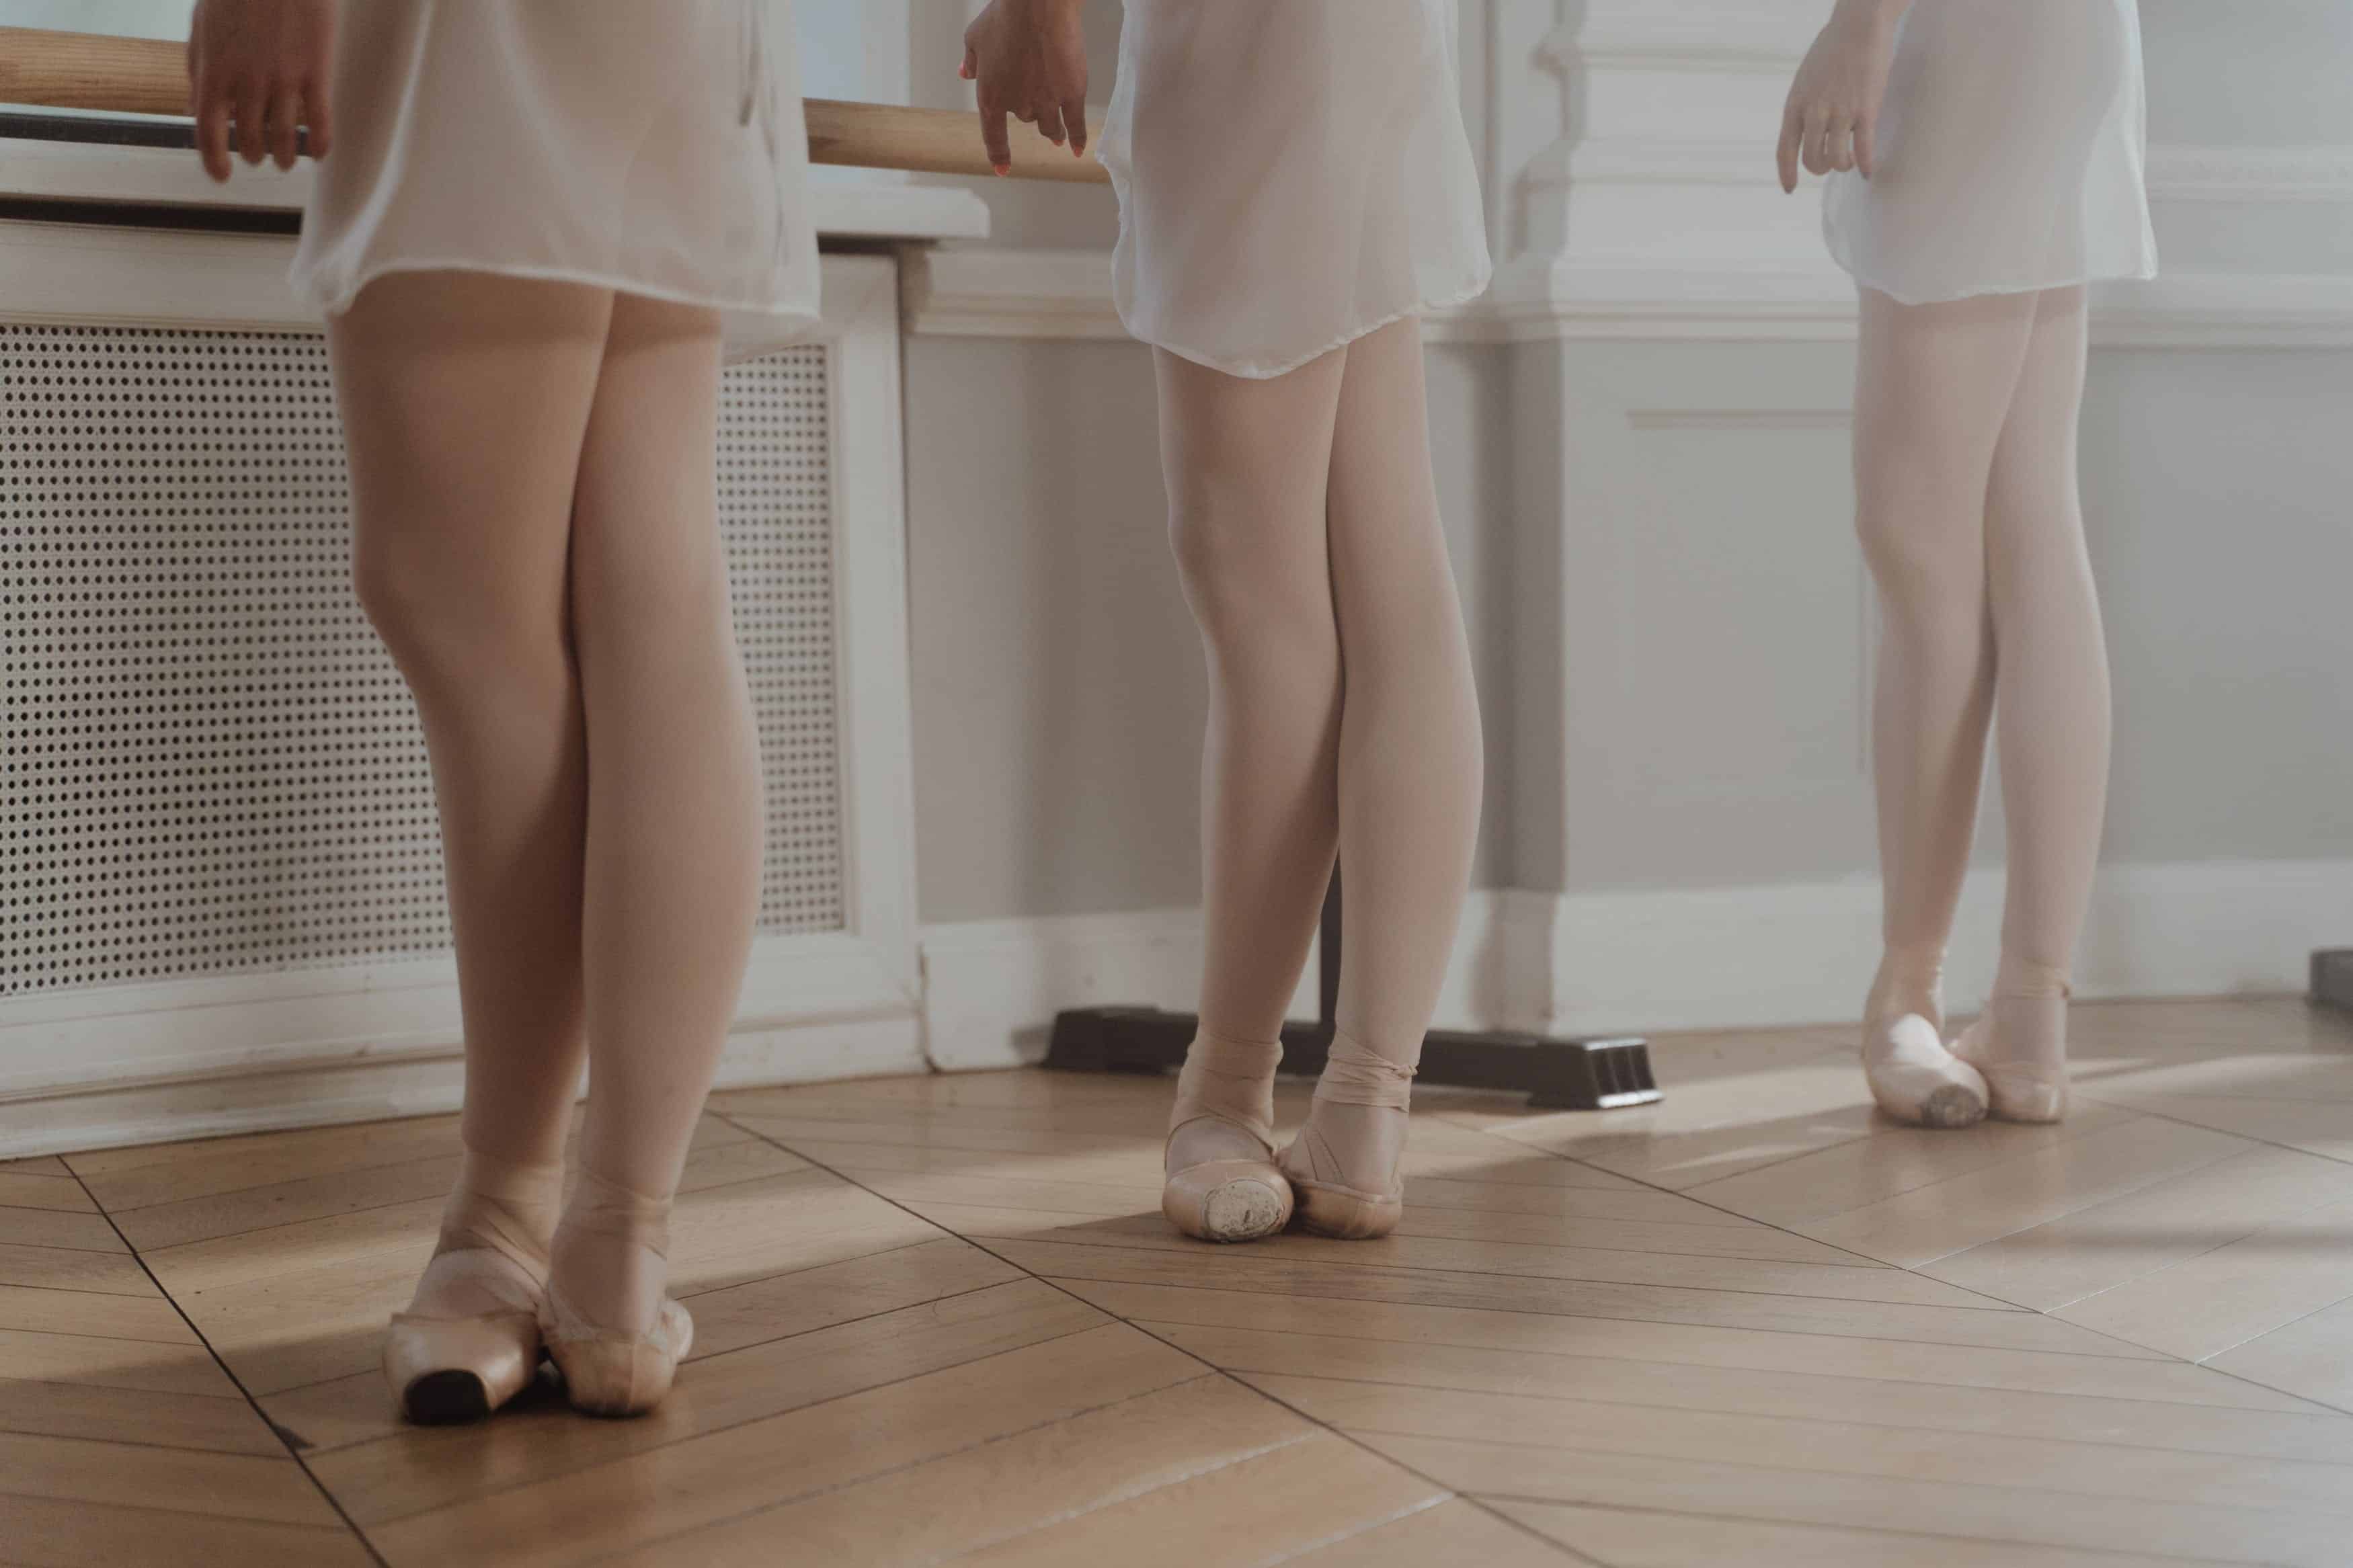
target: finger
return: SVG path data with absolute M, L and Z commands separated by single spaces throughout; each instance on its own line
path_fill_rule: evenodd
M 1061 146 L 1066 139 L 1059 104 L 1047 103 L 1033 106 L 1034 121 L 1040 133 L 1055 145 Z
M 1872 119 L 1867 115 L 1858 120 L 1853 130 L 1855 167 L 1867 181 L 1875 173 L 1875 157 L 1873 142 L 1873 126 Z
M 986 153 L 994 171 L 1000 175 L 1010 173 L 1011 158 L 1006 110 L 990 91 L 983 90 L 979 106 L 981 129 Z
M 281 170 L 290 170 L 297 158 L 299 132 L 302 111 L 302 97 L 298 86 L 289 83 L 279 88 L 270 100 L 267 130 L 271 156 Z
M 1089 131 L 1083 90 L 1065 100 L 1059 107 L 1073 156 L 1082 156 L 1088 144 Z
M 1826 174 L 1836 172 L 1841 147 L 1841 123 L 1834 111 L 1824 122 L 1819 136 L 1819 155 L 1820 163 L 1820 172 Z
M 967 43 L 958 74 L 964 80 L 976 80 L 977 67 L 976 54 L 971 46 Z
M 1848 172 L 1853 168 L 1851 121 L 1842 119 L 1833 121 L 1825 132 L 1825 160 L 1831 168 L 1838 172 Z
M 228 146 L 229 138 L 228 108 L 226 94 L 210 83 L 200 83 L 195 93 L 196 112 L 195 142 L 206 173 L 216 182 L 228 180 L 232 168 Z
M 265 133 L 267 105 L 264 90 L 258 82 L 240 88 L 235 98 L 235 117 L 237 151 L 249 165 L 258 165 L 267 154 Z
M 1820 110 L 1810 110 L 1802 132 L 1803 164 L 1808 171 L 1818 175 L 1827 173 L 1827 166 L 1821 162 L 1822 136 L 1825 122 Z
M 1799 122 L 1795 100 L 1793 98 L 1785 107 L 1784 116 L 1776 154 L 1777 167 L 1781 186 L 1787 194 L 1794 194 L 1798 184 Z

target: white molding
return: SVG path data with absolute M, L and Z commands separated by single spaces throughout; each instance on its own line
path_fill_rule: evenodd
M 1878 957 L 1880 892 L 1873 879 L 1828 883 L 1568 893 L 1481 889 L 1470 896 L 1434 1023 L 1441 1027 L 1519 1029 L 1562 1036 L 1844 1023 L 1853 1018 Z M 2304 987 L 2306 954 L 2353 931 L 2353 862 L 2209 862 L 2104 867 L 2080 956 L 2077 994 L 2083 999 L 2295 992 Z M 1124 1002 L 1189 1011 L 1201 962 L 1198 909 L 936 924 L 923 931 L 930 1058 L 942 1070 L 995 1069 L 1037 1062 L 1053 1014 L 1067 1007 Z M 1967 880 L 1946 984 L 1955 1012 L 1971 1011 L 1993 977 L 2003 886 L 1999 871 L 1978 869 Z M 1314 1015 L 1312 956 L 1291 1016 Z
M 1839 1023 L 1853 1018 L 1879 956 L 1880 889 L 1874 879 L 1829 883 L 1551 895 L 1516 891 L 1504 894 L 1503 923 L 1519 931 L 1509 949 L 1549 959 L 1514 975 L 1509 1008 L 1520 1026 L 1559 1034 Z M 2305 986 L 2306 954 L 2353 930 L 2353 862 L 2216 862 L 2105 866 L 2100 870 L 2079 958 L 2076 995 L 2084 999 L 2296 992 Z M 1967 879 L 1947 972 L 1947 1001 L 1957 1012 L 1972 1010 L 1993 979 L 2001 912 L 2000 872 L 1978 868 Z
M 1813 267 L 1538 264 L 1505 269 L 1486 299 L 1425 317 L 1425 337 L 1436 342 L 1530 342 L 1562 340 L 1840 341 L 1855 334 L 1855 298 L 1852 281 L 1825 259 Z M 2103 348 L 2340 348 L 2353 346 L 2353 274 L 2288 275 L 2212 271 L 2168 274 L 2152 282 L 2100 285 L 2095 295 L 2092 342 Z M 958 248 L 910 256 L 905 266 L 908 331 L 918 336 L 1054 341 L 1128 341 L 1112 301 L 1107 252 Z

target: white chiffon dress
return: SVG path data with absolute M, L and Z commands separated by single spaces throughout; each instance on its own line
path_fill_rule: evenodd
M 319 168 L 290 279 L 299 294 L 327 313 L 344 310 L 371 279 L 402 270 L 461 269 L 583 283 L 719 310 L 731 357 L 777 347 L 805 330 L 818 313 L 818 258 L 807 193 L 807 148 L 787 0 L 347 0 L 340 7 L 333 82 L 334 142 Z
M 1114 259 L 1114 301 L 1133 336 L 1229 374 L 1273 377 L 1403 316 L 1476 298 L 1490 281 L 1483 205 L 1458 99 L 1454 0 L 1126 0 L 1116 80 L 1099 148 L 1118 193 L 1122 219 Z
M 1833 258 L 1862 284 L 1910 304 L 2156 275 L 2157 257 L 2145 189 L 2145 100 L 2137 0 L 1915 0 L 1900 24 L 1877 136 L 1874 175 L 1832 174 L 1824 193 L 1824 232 Z

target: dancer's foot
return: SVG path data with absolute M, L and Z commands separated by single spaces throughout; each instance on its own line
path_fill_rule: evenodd
M 2044 1123 L 2063 1121 L 2069 1107 L 2069 1086 L 2066 1061 L 2066 1013 L 2070 988 L 2063 973 L 2048 968 L 2014 964 L 2005 958 L 1992 994 L 1983 1011 L 1954 1046 L 1954 1054 L 1981 1073 L 1988 1087 L 1991 1115 L 2008 1121 Z
M 1272 1145 L 1272 1079 L 1282 1054 L 1281 1044 L 1230 1041 L 1202 1032 L 1189 1046 L 1172 1112 L 1165 1157 L 1164 1215 L 1180 1232 L 1214 1242 L 1248 1242 L 1282 1230 L 1293 1210 L 1293 1190 L 1274 1163 Z
M 1876 1103 L 1889 1117 L 1907 1124 L 1945 1130 L 1975 1125 L 1987 1115 L 1989 1100 L 1988 1085 L 1976 1068 L 1947 1048 L 1934 1022 L 1920 1014 L 1906 1013 L 1886 1022 L 1866 1022 L 1862 1058 L 1867 1083 Z
M 1944 1044 L 1941 997 L 1942 948 L 1890 946 L 1885 952 L 1865 1005 L 1861 1059 L 1873 1100 L 1889 1117 L 1907 1124 L 1947 1129 L 1972 1126 L 1986 1115 L 1989 1091 L 1976 1069 L 1955 1058 Z
M 480 1420 L 508 1401 L 533 1379 L 542 1356 L 538 1316 L 548 1268 L 548 1247 L 562 1183 L 561 1163 L 517 1163 L 469 1151 L 443 1217 L 439 1241 L 407 1308 L 392 1318 L 383 1363 L 395 1400 L 406 1420 L 435 1424 Z
M 1342 1035 L 1335 1035 L 1304 1126 L 1279 1161 L 1295 1193 L 1301 1226 L 1315 1234 L 1344 1239 L 1370 1239 L 1388 1236 L 1401 1220 L 1403 1191 L 1399 1170 L 1408 1131 L 1408 1109 L 1414 1068 L 1389 1061 Z
M 584 1413 L 617 1417 L 643 1414 L 665 1398 L 693 1337 L 688 1311 L 666 1295 L 669 1201 L 631 1192 L 585 1170 L 556 1234 L 539 1326 L 549 1354 L 564 1375 L 570 1403 Z

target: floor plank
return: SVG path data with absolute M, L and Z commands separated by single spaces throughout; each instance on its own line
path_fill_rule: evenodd
M 905 1561 L 927 1537 L 935 1548 L 954 1544 L 953 1531 L 983 1522 L 992 1489 L 1001 1505 L 1015 1478 L 988 1460 L 1008 1435 L 1055 1430 L 1091 1408 L 1113 1407 L 1127 1417 L 1084 1424 L 1081 1435 L 1097 1445 L 1155 1408 L 1137 1403 L 1155 1390 L 1219 1384 L 1196 1363 L 1124 1325 L 1109 1324 L 779 1413 L 388 1523 L 370 1534 L 393 1564 L 493 1563 L 533 1568 L 659 1542 L 656 1557 L 706 1564 L 777 1562 L 781 1540 L 799 1562 Z M 1231 1417 L 1236 1398 L 1263 1409 L 1250 1433 L 1278 1422 L 1292 1436 L 1313 1429 L 1264 1399 L 1235 1389 L 1217 1409 Z M 1032 1460 L 1050 1455 L 1063 1480 L 1078 1455 L 1067 1445 L 1015 1439 L 1018 1455 Z M 935 1493 L 908 1492 L 908 1478 L 926 1475 Z M 1150 1466 L 1149 1445 L 1129 1456 L 1132 1465 Z M 1201 1411 L 1189 1400 L 1179 1402 L 1202 1427 Z M 860 1552 L 822 1549 L 833 1540 Z M 861 1492 L 860 1478 L 881 1476 Z
M 1581 1451 L 1575 1465 L 1563 1464 L 1556 1450 L 1491 1442 L 1369 1435 L 1363 1440 L 1399 1461 L 1456 1488 L 1471 1481 L 1482 1496 L 1685 1511 L 2050 1547 L 2289 1564 L 2296 1568 L 2340 1568 L 2349 1525 L 2346 1516 L 2313 1510 L 2100 1499 L 2049 1490 L 1910 1479 L 1847 1476 L 1757 1464 L 1714 1464 Z
M 1287 1559 L 1286 1568 L 1424 1568 L 1441 1563 L 1474 1563 L 1482 1568 L 1558 1568 L 1590 1561 L 1546 1542 L 1537 1531 L 1515 1526 L 1490 1510 L 1461 1499 L 1450 1499 L 1405 1515 L 1398 1520 Z
M 1277 1562 L 1308 1549 L 1369 1532 L 1444 1499 L 1442 1489 L 1337 1437 L 1319 1433 L 1190 1478 L 1050 1523 L 952 1561 L 977 1564 L 1018 1564 L 1024 1568 L 1098 1568 L 1106 1562 L 1172 1568 L 1235 1561 Z
M 173 1303 L 159 1295 L 138 1296 L 76 1289 L 0 1285 L 0 1329 L 144 1341 L 157 1343 L 195 1345 L 202 1342 Z
M 104 1387 L 90 1384 L 0 1379 L 0 1431 L 37 1436 L 85 1438 L 200 1449 L 215 1452 L 282 1458 L 288 1449 L 246 1400 L 219 1394 L 169 1393 L 153 1389 Z
M 103 1215 L 47 1208 L 0 1206 L 0 1245 L 17 1247 L 39 1247 L 120 1253 L 131 1250 Z
M 301 1564 L 307 1568 L 364 1568 L 373 1561 L 359 1539 L 346 1529 L 175 1512 L 149 1507 L 0 1494 L 0 1517 L 6 1519 L 6 1560 L 28 1568 L 122 1568 L 128 1564 Z
M 98 1252 L 75 1248 L 0 1244 L 0 1284 L 132 1296 L 160 1297 L 158 1287 L 135 1258 L 126 1253 Z
M 587 1423 L 552 1405 L 477 1427 L 406 1430 L 387 1439 L 335 1449 L 312 1460 L 313 1471 L 364 1527 L 443 1509 L 702 1435 L 1008 1351 L 1057 1341 L 1110 1322 L 1103 1314 L 1044 1284 L 1024 1280 L 701 1360 L 683 1369 L 671 1396 L 651 1415 L 630 1422 Z
M 293 1458 L 68 1437 L 0 1432 L 0 1468 L 7 1491 L 16 1495 L 332 1528 L 340 1522 L 333 1510 Z
M 1571 1391 L 1546 1389 L 1550 1396 L 1327 1379 L 1276 1378 L 1251 1381 L 1315 1420 L 1344 1431 L 1478 1440 L 1506 1434 L 1511 1444 L 1560 1450 L 1565 1464 L 1589 1450 L 1712 1463 L 1746 1464 L 1764 1455 L 1790 1468 L 2054 1490 L 2090 1496 L 2310 1510 L 2346 1514 L 2353 1530 L 2353 1465 L 2246 1458 L 2079 1438 L 2057 1439 L 1893 1425 L 1867 1400 L 1842 1413 L 1831 1400 L 1801 1415 L 1736 1413 L 1583 1399 Z
M 69 1173 L 0 1169 L 0 1205 L 51 1210 L 73 1213 L 97 1213 L 99 1208 L 82 1184 Z
M 1936 1564 L 1937 1568 L 2179 1568 L 2191 1559 L 1956 1540 L 1895 1531 L 1786 1524 L 1622 1509 L 1504 1501 L 1493 1504 L 1501 1512 L 1610 1568 L 1890 1568 L 1898 1564 Z
M 1206 1267 L 1198 1252 L 997 1240 L 990 1248 L 1019 1267 L 1057 1280 L 1209 1287 L 1235 1292 L 1829 1334 L 1934 1344 L 2110 1354 L 2159 1360 L 2162 1354 L 2030 1312 L 1780 1296 L 1715 1289 L 1685 1289 L 1498 1275 L 1300 1262 L 1262 1255 L 1262 1245 L 1219 1255 Z

